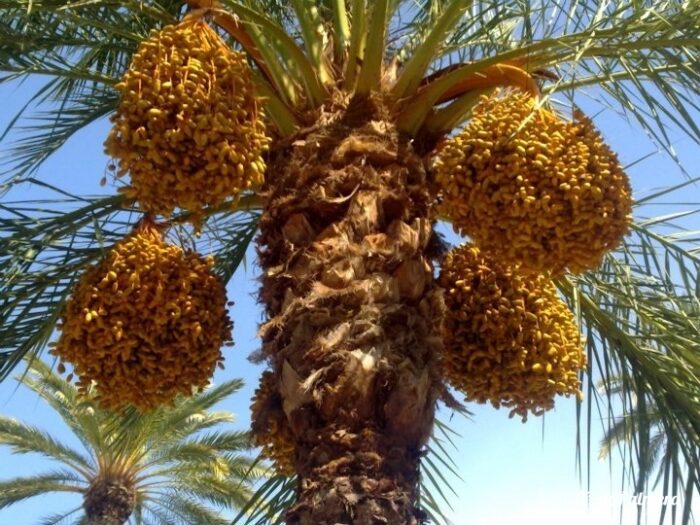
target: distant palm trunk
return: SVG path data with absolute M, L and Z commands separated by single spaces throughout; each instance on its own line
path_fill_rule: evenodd
M 284 409 L 296 442 L 295 469 L 299 477 L 298 503 L 287 512 L 287 523 L 303 525 L 338 524 L 418 524 L 424 520 L 416 507 L 419 455 L 432 427 L 439 386 L 437 359 L 444 305 L 425 252 L 432 236 L 432 201 L 423 160 L 400 138 L 381 103 L 366 100 L 327 108 L 316 124 L 274 153 L 268 171 L 268 202 L 260 224 L 259 255 L 264 272 L 261 295 L 269 321 L 262 328 L 263 354 L 272 360 Z
M 135 491 L 132 483 L 117 476 L 102 476 L 93 481 L 84 496 L 84 507 L 87 525 L 124 525 L 132 514 L 135 504 Z

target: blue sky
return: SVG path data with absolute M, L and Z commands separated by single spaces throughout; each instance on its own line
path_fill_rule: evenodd
M 494 525 L 535 522 L 541 525 L 620 524 L 619 508 L 614 502 L 619 495 L 619 470 L 615 463 L 592 461 L 590 506 L 584 496 L 586 475 L 576 471 L 575 441 L 576 437 L 575 405 L 573 400 L 561 399 L 555 409 L 542 418 L 532 418 L 525 424 L 507 417 L 507 411 L 497 411 L 488 406 L 468 406 L 475 416 L 469 420 L 456 415 L 449 423 L 460 435 L 454 455 L 462 480 L 447 475 L 459 495 L 451 499 L 454 510 L 448 513 L 456 525 Z M 235 301 L 231 314 L 235 322 L 235 346 L 228 350 L 226 371 L 217 371 L 215 381 L 233 377 L 245 378 L 245 389 L 219 407 L 237 413 L 236 428 L 247 428 L 249 401 L 262 369 L 248 362 L 246 357 L 258 347 L 255 330 L 263 315 L 254 298 L 258 271 L 252 249 L 228 287 L 229 297 Z M 113 187 L 100 188 L 99 183 L 108 161 L 101 151 L 109 126 L 105 119 L 80 132 L 41 168 L 37 177 L 83 195 L 113 191 Z M 58 439 L 75 443 L 58 418 L 33 395 L 9 381 L 0 385 L 0 413 L 50 430 Z M 595 118 L 625 165 L 657 150 L 638 128 L 625 122 L 609 108 Z M 683 179 L 676 165 L 663 154 L 656 154 L 629 169 L 637 198 Z M 79 499 L 59 494 L 34 499 L 0 511 L 0 525 L 32 525 L 42 515 L 79 505 Z M 0 448 L 0 480 L 52 468 L 44 460 L 28 456 L 11 456 L 6 449 Z M 19 85 L 0 86 L 0 130 L 25 102 L 35 82 Z M 675 147 L 693 176 L 700 175 L 691 160 L 698 158 L 700 148 L 678 133 Z M 10 192 L 3 201 L 33 198 L 41 193 L 36 187 L 22 186 Z M 700 189 L 691 186 L 677 200 L 700 203 Z M 630 504 L 624 508 L 622 524 L 636 523 L 634 508 Z M 593 422 L 593 444 L 601 438 L 600 424 Z M 602 108 L 587 104 L 585 96 L 578 102 L 593 113 Z M 671 209 L 661 205 L 647 212 L 660 215 Z M 450 419 L 450 412 L 441 409 L 439 416 L 444 420 Z M 448 231 L 448 240 L 457 244 L 458 239 Z M 654 523 L 656 513 L 651 511 L 649 523 Z

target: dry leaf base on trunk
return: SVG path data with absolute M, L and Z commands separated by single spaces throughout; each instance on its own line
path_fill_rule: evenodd
M 437 361 L 441 343 L 440 332 L 444 309 L 441 290 L 434 284 L 432 268 L 426 254 L 432 235 L 432 207 L 423 160 L 402 140 L 378 103 L 365 100 L 329 111 L 318 126 L 274 154 L 267 173 L 268 204 L 260 223 L 259 254 L 264 271 L 261 294 L 268 320 L 262 328 L 263 355 L 270 360 L 295 445 L 294 468 L 299 476 L 298 503 L 287 512 L 287 523 L 298 525 L 341 524 L 371 524 L 414 525 L 423 522 L 422 512 L 415 508 L 419 456 L 431 430 L 440 384 Z

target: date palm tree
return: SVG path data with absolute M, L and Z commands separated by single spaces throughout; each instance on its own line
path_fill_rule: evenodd
M 24 500 L 54 492 L 79 494 L 82 498 L 82 506 L 45 517 L 42 523 L 78 523 L 91 525 L 154 524 L 225 524 L 230 522 L 221 516 L 221 511 L 240 509 L 250 498 L 252 485 L 264 472 L 249 454 L 249 440 L 246 432 L 226 430 L 220 428 L 234 419 L 230 413 L 210 410 L 213 406 L 238 391 L 242 385 L 241 380 L 230 380 L 193 397 L 179 399 L 173 407 L 163 407 L 146 415 L 131 411 L 118 414 L 101 410 L 93 400 L 79 396 L 76 386 L 59 377 L 44 363 L 35 359 L 20 380 L 60 415 L 63 421 L 83 445 L 82 450 L 56 440 L 49 431 L 6 417 L 0 417 L 0 446 L 6 446 L 15 454 L 38 454 L 61 466 L 45 472 L 0 481 L 0 509 Z
M 434 232 L 436 191 L 430 162 L 437 144 L 467 120 L 479 93 L 501 86 L 538 91 L 543 97 L 581 106 L 584 94 L 626 116 L 676 160 L 669 126 L 699 143 L 697 87 L 700 79 L 699 1 L 544 2 L 441 0 L 427 1 L 367 0 L 187 0 L 77 0 L 0 0 L 0 65 L 6 81 L 40 74 L 47 80 L 9 127 L 30 117 L 5 166 L 7 189 L 34 182 L 37 167 L 80 129 L 116 110 L 119 83 L 137 47 L 153 29 L 177 22 L 186 11 L 197 11 L 248 57 L 272 135 L 263 189 L 206 211 L 200 237 L 191 237 L 177 214 L 171 221 L 191 243 L 199 243 L 215 255 L 219 276 L 228 281 L 255 235 L 262 274 L 260 297 L 265 313 L 259 358 L 269 364 L 293 442 L 294 498 L 284 517 L 289 524 L 352 523 L 419 524 L 425 517 L 416 506 L 421 458 L 439 399 L 452 403 L 440 372 L 442 297 L 431 270 L 443 247 Z M 611 428 L 617 416 L 656 406 L 658 423 L 675 445 L 659 466 L 665 491 L 684 491 L 687 506 L 700 485 L 700 367 L 697 240 L 685 231 L 687 212 L 648 218 L 648 205 L 696 181 L 678 163 L 685 180 L 637 199 L 631 233 L 600 267 L 581 275 L 565 274 L 556 282 L 584 332 L 589 359 L 587 401 L 579 407 L 580 420 L 590 422 L 596 409 Z M 2 247 L 3 282 L 0 373 L 4 378 L 25 354 L 38 354 L 48 341 L 75 276 L 134 225 L 141 213 L 122 196 L 88 197 L 63 194 L 61 204 L 13 203 L 3 204 Z M 654 476 L 644 452 L 653 436 L 640 420 L 623 455 L 626 467 L 647 484 Z M 592 378 L 603 382 L 601 392 L 590 387 Z M 608 388 L 613 378 L 623 383 L 620 390 Z M 40 182 L 60 193 L 57 182 Z

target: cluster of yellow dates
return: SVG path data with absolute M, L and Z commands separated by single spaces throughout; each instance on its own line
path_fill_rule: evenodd
M 223 361 L 221 347 L 231 341 L 232 324 L 227 313 L 227 302 L 224 286 L 211 271 L 213 260 L 166 243 L 157 227 L 145 222 L 133 233 L 115 245 L 99 264 L 89 269 L 79 281 L 65 307 L 60 327 L 61 337 L 51 352 L 63 361 L 70 362 L 79 377 L 78 388 L 84 394 L 94 382 L 98 401 L 103 408 L 115 410 L 131 405 L 143 411 L 171 403 L 177 394 L 191 395 L 194 389 L 206 386 L 216 366 Z
M 293 461 L 295 449 L 294 443 L 286 417 L 282 409 L 280 400 L 275 398 L 277 390 L 275 386 L 276 379 L 272 371 L 265 371 L 262 375 L 259 386 L 256 390 L 251 404 L 251 414 L 254 444 L 261 447 L 261 455 L 272 461 L 278 473 L 282 475 L 292 475 L 294 471 Z
M 445 377 L 471 400 L 511 408 L 511 415 L 518 414 L 525 420 L 529 411 L 537 415 L 552 407 L 555 395 L 578 395 L 580 386 L 579 374 L 586 362 L 579 332 L 572 313 L 559 297 L 552 281 L 543 275 L 526 273 L 486 255 L 473 244 L 465 244 L 448 253 L 443 262 L 439 282 L 445 291 L 445 300 L 448 312 L 444 341 L 445 350 L 443 365 Z
M 588 119 L 576 111 L 574 121 L 566 121 L 541 105 L 531 94 L 512 90 L 499 90 L 480 99 L 463 131 L 439 146 L 433 167 L 441 198 L 441 213 L 451 219 L 455 231 L 469 237 L 473 243 L 458 248 L 446 256 L 440 277 L 449 310 L 445 333 L 444 372 L 448 380 L 470 400 L 506 406 L 525 420 L 528 411 L 538 415 L 552 407 L 555 394 L 580 395 L 579 374 L 586 364 L 580 334 L 571 312 L 559 298 L 551 278 L 567 272 L 579 273 L 597 267 L 605 254 L 616 247 L 629 228 L 632 199 L 629 181 L 618 160 Z
M 120 100 L 105 150 L 117 160 L 117 176 L 129 176 L 130 184 L 121 190 L 148 214 L 132 234 L 112 247 L 98 264 L 88 269 L 76 285 L 62 313 L 61 335 L 52 351 L 62 362 L 71 363 L 82 394 L 94 388 L 102 408 L 118 410 L 130 405 L 143 411 L 172 402 L 178 394 L 189 395 L 208 384 L 215 367 L 223 361 L 221 348 L 231 342 L 232 324 L 228 315 L 225 287 L 212 271 L 213 260 L 167 243 L 151 217 L 156 214 L 169 215 L 177 208 L 189 213 L 189 220 L 198 228 L 206 207 L 216 205 L 262 183 L 265 166 L 261 156 L 269 144 L 250 72 L 243 55 L 232 50 L 202 19 L 192 18 L 154 33 L 140 45 L 118 89 Z
M 463 131 L 441 147 L 435 162 L 436 180 L 442 192 L 442 212 L 449 216 L 456 231 L 468 236 L 484 250 L 496 255 L 499 259 L 532 271 L 560 274 L 567 270 L 577 273 L 596 267 L 608 251 L 616 247 L 628 229 L 632 201 L 630 185 L 615 155 L 604 142 L 587 117 L 577 113 L 574 122 L 565 121 L 547 109 L 537 107 L 537 101 L 528 94 L 517 92 L 499 92 L 489 97 L 484 96 L 473 111 L 473 117 Z
M 262 185 L 265 166 L 262 156 L 269 143 L 255 93 L 252 75 L 243 54 L 234 51 L 202 20 L 192 19 L 164 28 L 142 43 L 122 81 L 116 86 L 120 93 L 120 104 L 112 119 L 114 124 L 106 143 L 106 152 L 118 160 L 118 176 L 130 175 L 130 184 L 121 190 L 147 212 L 168 215 L 179 207 L 197 216 L 205 206 L 216 206 L 229 198 L 236 198 L 242 191 Z

